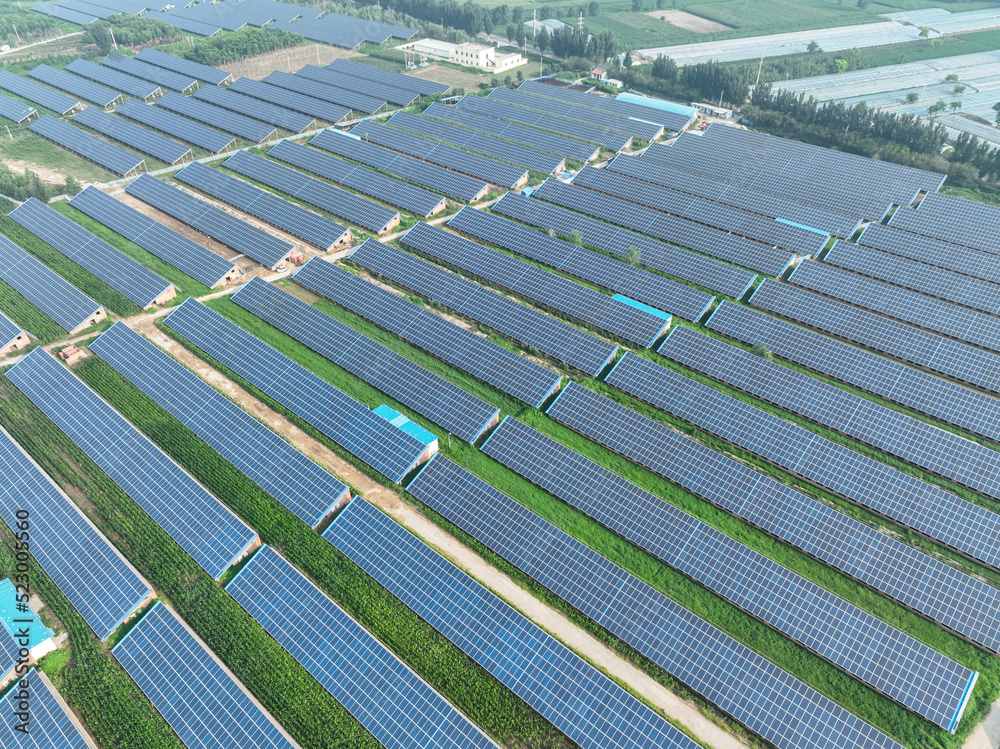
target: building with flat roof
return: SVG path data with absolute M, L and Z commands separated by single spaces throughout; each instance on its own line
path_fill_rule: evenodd
M 431 39 L 423 39 L 400 47 L 426 57 L 451 62 L 461 65 L 478 68 L 493 73 L 505 72 L 523 64 L 525 60 L 520 53 L 499 54 L 495 47 L 468 42 L 456 43 Z

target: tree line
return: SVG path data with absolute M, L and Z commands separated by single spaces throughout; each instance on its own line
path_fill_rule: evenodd
M 109 54 L 114 48 L 116 44 L 125 47 L 136 47 L 169 42 L 182 39 L 184 35 L 180 29 L 165 22 L 134 15 L 116 14 L 106 19 L 98 19 L 87 26 L 83 36 L 83 43 L 96 45 L 103 54 Z

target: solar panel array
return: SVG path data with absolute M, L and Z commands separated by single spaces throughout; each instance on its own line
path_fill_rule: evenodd
M 600 146 L 612 151 L 620 151 L 629 146 L 632 140 L 631 136 L 606 128 L 519 107 L 495 100 L 473 95 L 467 95 L 458 101 L 457 107 L 461 110 L 495 118 L 503 121 L 536 127 L 549 132 L 563 134 L 582 141 Z
M 132 182 L 126 188 L 126 192 L 186 224 L 221 242 L 232 249 L 272 268 L 281 263 L 294 250 L 293 246 L 177 188 L 166 184 L 147 174 Z
M 380 170 L 466 202 L 474 202 L 484 197 L 489 187 L 486 183 L 406 155 L 400 154 L 334 130 L 325 130 L 311 140 L 310 145 Z
M 391 397 L 467 442 L 473 444 L 498 417 L 498 409 L 430 371 L 293 296 L 259 278 L 255 278 L 232 297 L 234 302 Z
M 518 89 L 530 93 L 536 93 L 541 95 L 624 117 L 654 122 L 664 126 L 669 131 L 681 131 L 691 123 L 693 116 L 605 96 L 599 96 L 581 92 L 537 80 L 528 80 L 521 83 Z
M 143 17 L 147 19 L 162 21 L 188 32 L 208 37 L 214 36 L 222 31 L 222 26 L 215 23 L 205 23 L 185 17 L 178 13 L 168 13 L 156 11 L 147 11 Z
M 846 238 L 852 236 L 860 222 L 858 218 L 765 192 L 704 175 L 670 169 L 651 160 L 620 154 L 606 166 L 607 171 L 632 177 L 664 187 L 774 218 L 813 228 Z
M 348 221 L 354 225 L 362 227 L 376 233 L 387 231 L 398 223 L 400 216 L 398 212 L 285 166 L 246 151 L 240 151 L 223 163 L 226 167 Z M 302 213 L 309 213 L 300 207 Z M 232 181 L 237 181 L 230 177 L 226 178 Z
M 531 225 L 569 237 L 578 232 L 583 243 L 626 260 L 631 248 L 635 246 L 641 264 L 736 298 L 740 297 L 749 289 L 755 278 L 755 274 L 709 258 L 701 256 L 553 205 L 526 197 L 522 194 L 509 192 L 491 206 L 491 211 Z
M 6 431 L 0 429 L 0 466 L 6 478 L 0 496 L 0 516 L 13 531 L 18 526 L 18 511 L 27 511 L 30 515 L 33 554 L 39 564 L 101 640 L 106 640 L 152 591 L 148 583 L 133 569 L 116 549 L 12 438 Z M 0 634 L 7 633 L 0 625 Z
M 889 221 L 890 226 L 987 252 L 995 255 L 999 254 L 1000 233 L 995 225 L 970 224 L 957 221 L 949 216 L 900 207 Z
M 438 195 L 328 154 L 288 140 L 282 140 L 268 151 L 268 155 L 303 170 L 353 189 L 389 204 L 423 217 L 427 217 L 444 209 L 446 200 Z
M 407 487 L 409 492 L 573 606 L 688 685 L 704 694 L 780 749 L 800 749 L 804 747 L 895 746 L 891 740 L 692 613 L 469 472 L 441 456 L 436 456 Z M 954 664 L 962 674 L 961 690 L 967 685 L 972 673 Z
M 669 320 L 631 306 L 553 273 L 425 223 L 418 223 L 400 239 L 400 243 L 450 266 L 458 268 L 477 277 L 581 321 L 588 325 L 643 347 L 650 347 L 669 328 Z
M 161 135 L 152 132 L 132 123 L 92 107 L 87 107 L 74 117 L 74 122 L 82 124 L 95 130 L 112 139 L 129 146 L 140 152 L 171 165 L 190 155 L 190 148 L 179 144 Z
M 352 134 L 363 139 L 439 165 L 463 174 L 503 187 L 514 188 L 526 181 L 528 174 L 524 170 L 501 163 L 492 159 L 383 125 L 369 121 L 363 121 L 352 130 Z
M 567 118 L 591 125 L 600 126 L 633 137 L 653 142 L 665 132 L 663 126 L 646 121 L 636 120 L 582 106 L 556 100 L 523 91 L 514 91 L 504 88 L 496 88 L 487 96 L 490 100 L 504 102 L 535 111 Z
M 665 749 L 696 749 L 697 745 L 646 706 L 377 509 L 360 498 L 355 500 L 340 514 L 323 536 L 423 619 L 472 658 L 583 749 L 656 746 Z
M 65 69 L 70 72 L 89 79 L 123 93 L 142 99 L 146 99 L 157 95 L 161 92 L 159 86 L 108 67 L 99 65 L 82 58 L 77 58 L 70 62 Z
M 70 334 L 84 326 L 100 312 L 100 306 L 35 258 L 22 250 L 5 237 L 0 236 L 0 278 Z
M 39 347 L 6 372 L 6 377 L 16 386 L 70 438 L 127 494 L 216 580 L 246 551 L 258 535 L 50 354 Z
M 0 94 L 0 116 L 19 124 L 37 114 L 37 110 L 12 97 Z
M 235 146 L 235 140 L 230 136 L 152 106 L 144 104 L 134 99 L 130 99 L 116 109 L 116 114 L 127 117 L 184 142 L 217 153 L 230 149 Z
M 734 263 L 778 277 L 794 259 L 791 253 L 762 243 L 732 235 L 727 232 L 663 213 L 616 198 L 598 194 L 589 190 L 549 178 L 534 194 L 540 199 L 668 241 L 726 261 Z
M 294 278 L 298 284 L 345 307 L 419 347 L 532 406 L 537 407 L 559 386 L 559 376 L 490 341 L 444 319 L 401 297 L 367 282 L 337 266 L 314 259 L 297 272 Z
M 43 115 L 28 126 L 29 130 L 106 169 L 121 176 L 126 176 L 138 169 L 144 169 L 144 160 L 136 155 L 109 143 L 89 133 L 48 115 Z
M 197 79 L 156 66 L 128 56 L 117 54 L 112 54 L 104 58 L 99 64 L 120 71 L 134 77 L 154 83 L 163 88 L 184 93 L 198 84 Z
M 17 730 L 18 723 L 12 719 L 5 720 L 0 728 L 0 743 L 8 749 L 87 749 L 93 745 L 83 731 L 76 723 L 72 713 L 57 696 L 57 692 L 41 671 L 31 668 L 24 677 L 30 683 L 31 705 L 31 718 L 28 730 L 24 731 Z M 18 710 L 18 689 L 11 688 L 0 701 L 0 708 L 7 716 L 13 716 Z
M 208 287 L 212 287 L 237 274 L 232 263 L 138 211 L 130 207 L 92 186 L 88 187 L 69 201 L 71 205 L 116 232 Z
M 706 324 L 709 328 L 751 345 L 762 344 L 775 355 L 983 436 L 1000 442 L 1000 400 L 850 345 L 763 314 L 749 308 L 723 302 Z
M 534 231 L 512 221 L 469 207 L 465 207 L 449 221 L 449 227 L 532 259 L 588 282 L 690 320 L 697 321 L 708 311 L 714 299 L 712 295 L 582 248 L 575 244 Z
M 85 26 L 97 20 L 95 16 L 89 13 L 81 12 L 70 9 L 54 3 L 36 3 L 31 9 L 50 16 Z
M 597 157 L 601 149 L 572 139 L 548 133 L 532 128 L 511 123 L 507 123 L 454 106 L 447 106 L 435 101 L 422 114 L 459 125 L 522 145 L 530 146 L 563 158 L 587 162 Z
M 172 288 L 171 284 L 136 261 L 85 230 L 77 224 L 34 198 L 31 198 L 9 214 L 17 223 L 81 266 L 144 309 L 155 303 L 161 296 Z
M 587 166 L 574 178 L 573 184 L 661 211 L 679 217 L 717 228 L 770 245 L 780 247 L 799 255 L 814 256 L 822 250 L 829 239 L 828 235 L 785 224 L 739 209 L 646 183 L 638 179 Z
M 349 230 L 345 227 L 258 187 L 194 161 L 176 174 L 176 179 L 277 227 L 325 252 L 349 238 Z M 285 257 L 291 250 L 291 246 L 281 241 L 284 247 L 276 250 L 268 259 L 276 258 L 280 251 Z
M 450 85 L 396 73 L 386 70 L 345 59 L 340 58 L 333 61 L 326 69 L 338 72 L 354 78 L 391 86 L 422 95 L 429 95 L 448 92 Z
M 250 118 L 296 133 L 300 133 L 312 128 L 314 124 L 314 118 L 260 100 L 218 87 L 204 86 L 194 94 L 196 98 L 233 112 L 239 112 Z
M 590 375 L 597 375 L 614 357 L 618 347 L 564 323 L 408 254 L 372 240 L 368 240 L 349 257 L 356 264 L 436 301 L 501 333 Z
M 135 56 L 138 60 L 182 74 L 189 76 L 210 84 L 221 85 L 231 79 L 231 74 L 200 63 L 171 55 L 152 48 L 144 48 Z
M 123 323 L 116 323 L 89 346 L 92 350 L 257 484 L 311 527 L 318 525 L 349 492 L 348 487 L 236 404 Z
M 894 286 L 825 264 L 813 262 L 803 262 L 798 265 L 789 277 L 789 282 L 802 287 L 867 309 L 995 351 L 1000 350 L 1000 319 Z
M 227 90 L 243 94 L 259 100 L 289 109 L 332 124 L 336 124 L 350 115 L 351 110 L 346 107 L 294 92 L 287 89 L 247 78 L 240 78 L 231 85 Z
M 414 467 L 426 449 L 425 445 L 266 344 L 193 299 L 189 299 L 166 318 L 165 323 L 208 355 L 315 427 L 341 447 L 393 481 L 398 482 Z
M 399 111 L 386 122 L 391 125 L 417 134 L 423 137 L 459 146 L 464 149 L 528 169 L 535 170 L 545 174 L 553 174 L 564 166 L 565 160 L 534 148 L 517 144 L 487 135 L 476 133 L 454 125 L 404 111 Z
M 308 39 L 353 50 L 364 42 L 381 44 L 393 37 L 404 39 L 411 38 L 416 32 L 415 30 L 360 18 L 343 16 L 333 13 L 329 13 L 321 19 L 303 18 L 293 23 L 285 22 L 277 22 L 269 27 L 283 30 L 298 34 Z
M 63 115 L 80 106 L 79 101 L 52 90 L 31 80 L 6 70 L 0 70 L 0 89 L 10 92 L 35 104 Z
M 297 746 L 240 683 L 164 603 L 157 602 L 114 648 L 110 651 L 188 748 L 240 749 L 250 746 L 262 748 L 291 749 Z
M 959 197 L 935 192 L 926 194 L 918 206 L 918 211 L 942 215 L 961 223 L 985 226 L 995 225 L 1000 218 L 996 207 Z
M 947 730 L 953 730 L 959 721 L 969 689 L 978 675 L 742 544 L 541 433 L 508 417 L 482 446 L 483 451 L 511 469 L 705 586 Z M 732 711 L 747 708 L 734 699 L 728 707 Z M 785 606 L 775 611 L 771 602 L 784 601 Z M 710 678 L 711 669 L 700 678 Z
M 277 135 L 273 127 L 195 99 L 169 91 L 156 102 L 156 106 L 236 136 L 258 143 L 271 139 Z
M 314 65 L 306 65 L 295 73 L 297 77 L 309 79 L 351 91 L 368 94 L 400 107 L 406 107 L 412 104 L 419 98 L 419 94 L 411 89 L 407 90 L 392 84 L 367 80 L 329 68 L 318 67 Z
M 64 91 L 83 100 L 103 107 L 107 107 L 121 102 L 122 98 L 118 92 L 42 63 L 29 71 L 28 75 L 42 82 Z
M 868 225 L 858 239 L 859 243 L 876 249 L 962 274 L 1000 284 L 1000 267 L 994 255 L 940 240 L 915 234 L 889 226 L 873 222 Z
M 0 312 L 0 346 L 6 347 L 10 343 L 14 341 L 21 336 L 25 334 L 24 330 L 5 315 Z
M 1000 628 L 995 613 L 1000 607 L 1000 591 L 817 501 L 691 439 L 572 382 L 560 394 L 547 411 L 556 420 L 820 560 L 993 651 L 1000 649 Z
M 282 88 L 345 107 L 360 113 L 371 114 L 383 110 L 387 105 L 387 101 L 376 96 L 366 94 L 318 81 L 312 78 L 300 76 L 280 71 L 274 71 L 261 80 L 265 83 Z

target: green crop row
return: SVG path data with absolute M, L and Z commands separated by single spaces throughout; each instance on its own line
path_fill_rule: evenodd
M 38 338 L 39 342 L 46 343 L 65 337 L 65 332 L 62 328 L 4 281 L 0 281 L 0 310 L 20 327 Z

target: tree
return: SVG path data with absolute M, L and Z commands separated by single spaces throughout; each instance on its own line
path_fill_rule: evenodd
M 993 110 L 997 112 L 996 119 L 997 124 L 1000 124 L 1000 102 L 997 103 L 992 106 Z
M 920 95 L 915 92 L 911 92 L 906 95 L 906 99 L 907 103 L 914 104 L 919 101 Z
M 524 75 L 522 71 L 518 70 L 517 72 L 516 70 L 516 76 L 517 80 L 520 84 L 524 79 Z
M 964 85 L 956 85 L 953 89 L 953 95 L 960 95 L 965 92 L 966 88 Z
M 71 195 L 75 195 L 81 191 L 82 187 L 78 181 L 73 176 L 67 176 L 65 180 L 64 187 L 65 194 Z
M 632 54 L 630 50 L 625 50 L 623 60 L 623 65 L 626 70 L 630 70 L 633 65 Z
M 666 0 L 657 0 L 656 4 L 657 10 L 662 10 L 664 9 L 666 4 Z
M 945 81 L 950 82 L 956 82 L 960 79 L 959 78 L 958 74 L 953 73 L 951 74 L 946 75 L 945 80 Z
M 857 8 L 863 11 L 868 9 L 871 4 L 871 0 L 857 0 Z
M 644 0 L 632 0 L 631 7 L 633 12 L 640 12 L 643 10 Z
M 921 27 L 919 35 L 920 38 L 927 38 L 929 37 L 930 29 L 929 27 Z
M 578 245 L 582 245 L 583 241 L 581 232 L 575 228 L 570 235 L 570 240 L 573 244 Z
M 635 245 L 631 245 L 626 251 L 624 255 L 624 260 L 629 264 L 633 266 L 638 266 L 640 262 L 641 253 Z
M 600 12 L 600 4 L 595 0 L 591 0 L 588 7 L 588 14 L 592 17 L 596 17 Z
M 940 100 L 928 108 L 928 112 L 931 114 L 936 114 L 944 111 L 947 107 L 946 103 L 942 100 Z
M 763 343 L 759 343 L 752 348 L 752 352 L 758 356 L 765 359 L 773 361 L 774 358 L 772 353 Z
M 839 74 L 846 72 L 848 68 L 848 62 L 843 59 L 835 59 L 834 62 L 836 68 L 836 72 Z
M 807 53 L 817 53 L 821 51 L 820 46 L 817 41 L 813 40 L 808 44 L 807 49 Z
M 671 58 L 661 55 L 657 55 L 651 67 L 651 75 L 655 78 L 662 80 L 671 82 L 676 81 L 678 73 L 678 66 Z
M 953 101 L 948 105 L 951 110 L 955 111 L 959 109 L 963 106 L 961 101 Z
M 551 42 L 549 33 L 543 29 L 537 35 L 535 42 L 536 47 L 544 52 L 550 48 Z

